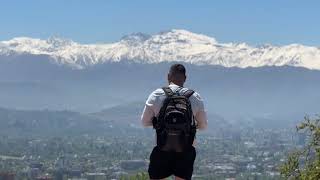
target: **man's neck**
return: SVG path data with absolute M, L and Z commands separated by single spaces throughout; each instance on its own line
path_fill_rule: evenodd
M 183 87 L 183 83 L 171 82 L 169 82 L 169 85 L 176 85 L 180 87 Z

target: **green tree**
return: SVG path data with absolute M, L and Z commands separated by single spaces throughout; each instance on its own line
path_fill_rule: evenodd
M 143 172 L 141 173 L 139 173 L 135 175 L 123 177 L 120 178 L 120 180 L 149 180 L 149 177 L 147 173 Z
M 306 144 L 302 150 L 297 150 L 288 155 L 287 161 L 280 166 L 280 171 L 283 177 L 287 179 L 298 180 L 320 180 L 320 115 L 313 119 L 307 116 L 306 116 L 301 124 L 297 126 L 297 131 L 302 132 L 307 134 Z

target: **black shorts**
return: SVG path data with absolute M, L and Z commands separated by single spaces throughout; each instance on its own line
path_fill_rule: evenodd
M 179 152 L 169 152 L 161 151 L 156 145 L 152 151 L 151 155 L 150 156 L 150 162 L 148 171 L 150 179 L 161 179 L 174 175 L 187 180 L 190 180 L 192 176 L 193 170 L 193 166 L 196 155 L 196 152 L 194 147 L 193 147 L 189 150 L 185 152 L 177 153 Z

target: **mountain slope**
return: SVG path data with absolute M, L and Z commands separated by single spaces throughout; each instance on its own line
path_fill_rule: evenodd
M 239 44 L 229 43 L 219 43 L 213 38 L 203 35 L 194 33 L 184 30 L 178 30 L 174 29 L 169 31 L 163 32 L 153 35 L 149 35 L 138 33 L 125 36 L 118 42 L 107 44 L 81 44 L 68 40 L 56 38 L 51 38 L 45 40 L 22 37 L 0 42 L 0 56 L 5 57 L 32 55 L 45 55 L 50 57 L 50 61 L 56 64 L 65 65 L 78 69 L 81 69 L 100 64 L 123 61 L 127 62 L 152 63 L 156 63 L 178 61 L 199 65 L 220 65 L 226 67 L 238 67 L 242 68 L 251 67 L 274 66 L 294 66 L 320 70 L 320 48 L 294 44 L 283 46 L 277 46 L 267 45 L 256 47 L 250 46 L 244 43 Z
M 52 135 L 59 136 L 72 135 L 76 135 L 88 133 L 95 133 L 108 131 L 113 130 L 109 128 L 112 122 L 106 120 L 102 121 L 87 115 L 76 112 L 68 111 L 61 111 L 39 110 L 35 110 L 29 111 L 12 109 L 0 108 L 0 135 L 10 135 L 19 136 L 32 135 L 41 136 Z
M 48 61 L 44 55 L 36 59 L 11 59 L 14 64 L 5 65 L 0 63 L 0 106 L 9 108 L 28 109 L 43 109 L 68 110 L 84 112 L 95 112 L 119 105 L 124 105 L 131 102 L 144 102 L 149 94 L 155 89 L 166 85 L 166 76 L 170 63 L 149 64 L 133 63 L 109 63 L 80 70 L 75 70 L 61 66 L 44 64 L 34 67 L 35 64 L 42 64 L 37 61 Z M 318 105 L 320 100 L 320 83 L 320 71 L 287 66 L 275 67 L 243 68 L 230 68 L 209 65 L 203 66 L 186 64 L 188 77 L 186 86 L 198 91 L 204 99 L 208 112 L 221 115 L 227 119 L 232 119 L 240 116 L 261 117 L 280 121 L 284 119 L 293 120 L 301 119 L 305 114 L 319 113 Z M 142 106 L 135 106 L 139 109 L 134 108 L 127 111 L 138 119 L 142 110 Z M 121 118 L 126 119 L 128 114 L 122 113 L 116 109 L 110 109 L 116 112 L 117 117 L 110 120 L 118 120 L 121 113 Z M 20 61 L 29 61 L 34 63 L 21 65 Z M 105 117 L 110 115 L 110 111 L 105 111 Z

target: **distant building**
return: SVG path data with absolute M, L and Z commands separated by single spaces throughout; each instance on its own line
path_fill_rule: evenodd
M 215 164 L 213 167 L 213 171 L 215 174 L 222 175 L 230 176 L 230 175 L 234 176 L 232 175 L 236 175 L 237 172 L 234 164 L 228 163 L 224 163 L 226 164 Z
M 53 173 L 54 175 L 54 179 L 57 180 L 66 180 L 68 176 L 67 171 L 63 170 L 64 169 L 60 169 L 58 170 Z
M 53 180 L 53 178 L 48 176 L 40 176 L 42 177 L 37 177 L 36 180 Z
M 232 133 L 232 140 L 235 142 L 241 142 L 241 132 L 237 131 L 233 132 Z
M 40 170 L 37 168 L 31 168 L 29 172 L 29 178 L 34 179 L 40 175 Z
M 254 164 L 248 164 L 246 167 L 246 168 L 248 171 L 252 171 L 257 169 L 257 166 Z
M 30 166 L 30 168 L 35 168 L 42 169 L 43 165 L 42 163 L 31 163 Z
M 13 173 L 0 173 L 0 180 L 15 180 L 15 174 Z
M 69 171 L 68 172 L 68 176 L 74 178 L 80 178 L 82 174 L 82 171 L 79 169 L 73 169 Z
M 122 169 L 127 170 L 135 170 L 143 168 L 146 168 L 147 164 L 148 163 L 144 160 L 123 160 L 125 161 L 121 161 L 120 166 Z
M 57 169 L 65 169 L 69 166 L 69 162 L 67 158 L 64 156 L 62 156 L 57 159 L 55 164 Z
M 108 180 L 106 178 L 106 174 L 104 173 L 86 173 L 86 176 L 87 180 Z

